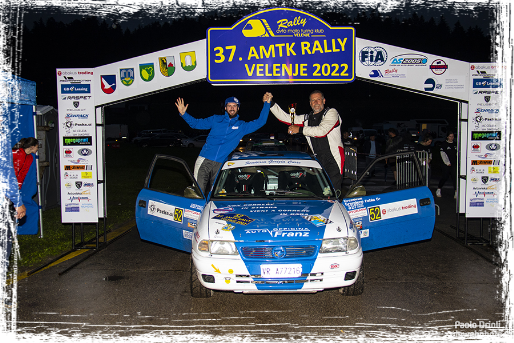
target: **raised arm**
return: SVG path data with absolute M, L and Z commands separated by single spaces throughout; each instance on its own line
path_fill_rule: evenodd
M 203 119 L 197 119 L 193 117 L 186 112 L 189 104 L 185 104 L 183 99 L 179 97 L 176 102 L 175 104 L 181 116 L 191 128 L 207 130 L 212 128 L 211 117 L 210 117 Z

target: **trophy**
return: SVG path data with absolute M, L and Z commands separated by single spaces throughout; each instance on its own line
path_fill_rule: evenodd
M 289 111 L 291 119 L 291 125 L 294 125 L 294 117 L 296 113 L 296 107 L 297 103 L 293 103 L 289 105 Z

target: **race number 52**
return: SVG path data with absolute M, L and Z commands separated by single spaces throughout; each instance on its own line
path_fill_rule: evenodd
M 382 219 L 381 216 L 381 214 L 380 207 L 378 206 L 374 207 L 371 207 L 367 210 L 369 210 L 369 219 L 370 221 L 374 221 Z

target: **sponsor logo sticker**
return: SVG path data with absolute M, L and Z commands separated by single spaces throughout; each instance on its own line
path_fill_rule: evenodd
M 184 209 L 175 206 L 157 202 L 149 199 L 148 208 L 148 214 L 154 216 L 174 222 L 182 223 L 183 219 Z
M 410 199 L 371 207 L 368 207 L 369 219 L 371 221 L 376 221 L 390 219 L 394 218 L 413 214 L 418 213 L 418 211 L 416 199 Z
M 236 224 L 243 225 L 247 225 L 253 222 L 256 219 L 249 218 L 248 216 L 241 214 L 217 214 L 217 215 L 213 217 L 213 219 L 217 219 Z

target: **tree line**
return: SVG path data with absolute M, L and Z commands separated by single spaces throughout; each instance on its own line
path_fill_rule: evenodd
M 37 83 L 37 100 L 39 104 L 57 105 L 55 75 L 55 68 L 92 68 L 206 38 L 206 30 L 210 27 L 229 27 L 245 16 L 257 10 L 248 9 L 244 11 L 221 12 L 217 11 L 207 12 L 200 16 L 189 16 L 185 12 L 182 16 L 167 20 L 161 20 L 129 30 L 119 23 L 102 20 L 92 16 L 68 23 L 59 22 L 52 18 L 35 22 L 30 29 L 25 25 L 23 29 L 20 76 Z M 355 26 L 356 37 L 459 60 L 474 62 L 491 62 L 493 43 L 489 34 L 485 34 L 478 26 L 465 28 L 458 22 L 451 28 L 444 17 L 426 19 L 414 13 L 410 18 L 402 20 L 385 16 L 376 11 L 359 13 L 355 18 L 336 11 L 325 11 L 321 13 L 309 10 L 332 26 Z

